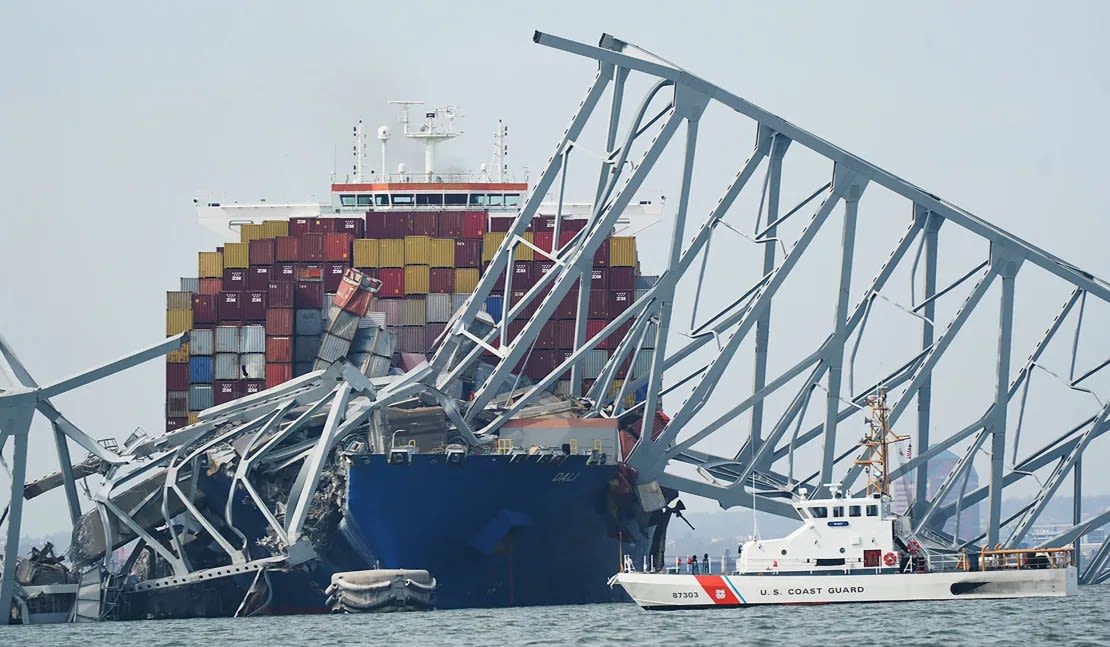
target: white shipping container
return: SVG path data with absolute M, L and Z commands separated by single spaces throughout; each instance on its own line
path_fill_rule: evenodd
M 650 371 L 652 360 L 654 353 L 650 350 L 646 349 L 642 349 L 637 355 L 632 368 L 632 376 L 636 378 L 646 376 Z
M 402 300 L 402 319 L 401 324 L 405 326 L 424 326 L 426 322 L 426 310 L 425 301 L 423 297 L 414 298 L 410 297 Z
M 238 353 L 217 353 L 215 356 L 214 379 L 219 380 L 236 380 L 241 378 L 240 371 L 240 362 Z
M 239 341 L 239 352 L 244 354 L 247 353 L 265 353 L 266 347 L 266 336 L 265 327 L 261 325 L 251 325 L 241 327 Z
M 426 298 L 426 321 L 429 323 L 443 323 L 448 321 L 453 311 L 451 308 L 451 295 L 447 294 L 429 294 Z
M 333 307 L 327 325 L 326 332 L 334 336 L 349 340 L 353 339 L 360 323 L 360 318 L 358 315 Z
M 324 368 L 329 365 L 348 354 L 350 347 L 350 341 L 325 332 L 317 357 L 318 361 L 315 369 Z M 323 366 L 318 362 L 323 362 Z
M 453 313 L 463 307 L 470 294 L 466 293 L 456 293 L 451 295 L 451 312 Z
M 265 379 L 265 353 L 245 353 L 240 356 L 240 371 L 242 379 L 250 379 L 252 380 Z
M 608 351 L 602 350 L 590 350 L 585 352 L 581 365 L 584 379 L 597 379 L 608 361 L 609 355 Z
M 367 360 L 363 363 L 361 369 L 364 375 L 368 377 L 380 377 L 388 375 L 391 366 L 391 362 L 390 358 L 374 355 L 370 355 Z
M 556 382 L 555 388 L 555 392 L 560 395 L 569 396 L 571 395 L 571 380 L 560 380 Z
M 403 322 L 403 300 L 397 299 L 381 299 L 376 302 L 375 307 L 384 313 L 386 326 L 400 326 Z
M 239 353 L 239 327 L 235 326 L 217 326 L 215 330 L 215 351 L 217 354 L 222 353 Z M 221 378 L 217 377 L 216 379 L 235 379 L 233 378 Z
M 369 311 L 360 323 L 360 328 L 367 322 L 374 326 L 383 327 L 387 325 L 386 316 L 385 312 Z
M 388 358 L 392 358 L 397 348 L 397 333 L 387 328 L 379 333 L 375 346 L 372 352 L 376 355 L 382 356 Z
M 214 352 L 214 334 L 212 330 L 204 329 L 195 329 L 190 332 L 190 338 L 189 347 L 191 355 L 206 356 L 211 356 Z

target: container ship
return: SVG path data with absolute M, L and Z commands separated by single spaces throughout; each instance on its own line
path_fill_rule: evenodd
M 640 273 L 634 230 L 660 217 L 662 206 L 644 203 L 630 212 L 595 254 L 587 290 L 565 297 L 480 424 L 468 425 L 456 412 L 496 362 L 481 361 L 421 392 L 396 386 L 426 369 L 453 316 L 464 306 L 509 234 L 529 185 L 504 180 L 504 127 L 498 125 L 496 177 L 441 174 L 434 169 L 435 146 L 455 136 L 450 109 L 425 112 L 426 123 L 410 129 L 405 103 L 401 119 L 405 135 L 425 144 L 425 173 L 362 174 L 366 137 L 357 125 L 353 177 L 332 184 L 330 204 L 197 204 L 201 224 L 238 237 L 198 255 L 197 273 L 166 294 L 166 336 L 183 342 L 166 355 L 166 430 L 156 437 L 134 436 L 124 443 L 125 464 L 98 467 L 107 479 L 96 509 L 77 521 L 70 557 L 79 566 L 110 562 L 107 576 L 86 573 L 76 605 L 77 619 L 185 617 L 318 612 L 350 607 L 324 593 L 334 573 L 373 569 L 425 569 L 437 581 L 436 608 L 454 608 L 606 602 L 625 598 L 605 583 L 626 557 L 646 562 L 661 558 L 674 492 L 641 483 L 622 460 L 638 438 L 640 420 L 621 428 L 615 418 L 587 417 L 584 396 L 628 331 L 619 329 L 586 359 L 576 382 L 567 376 L 496 428 L 474 434 L 532 384 L 549 376 L 575 347 L 576 335 L 596 336 L 655 279 Z M 482 305 L 481 321 L 494 325 L 509 313 L 508 338 L 532 315 L 532 308 L 514 308 L 557 262 L 557 251 L 589 224 L 590 205 L 565 203 L 540 210 Z M 621 378 L 647 371 L 646 356 L 628 358 L 610 388 L 632 402 L 644 393 L 623 393 Z M 500 338 L 485 342 L 484 359 L 495 360 Z M 389 128 L 378 130 L 385 169 Z

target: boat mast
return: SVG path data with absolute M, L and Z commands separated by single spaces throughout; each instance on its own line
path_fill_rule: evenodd
M 886 391 L 880 390 L 875 394 L 867 396 L 866 402 L 872 414 L 867 420 L 869 431 L 861 443 L 865 450 L 863 458 L 856 459 L 855 464 L 864 466 L 868 475 L 867 492 L 868 496 L 888 497 L 890 484 L 888 472 L 889 448 L 891 444 L 907 440 L 910 436 L 901 436 L 894 433 L 888 426 L 888 416 L 889 410 L 886 404 Z

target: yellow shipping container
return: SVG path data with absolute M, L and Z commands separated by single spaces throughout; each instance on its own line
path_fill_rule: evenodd
M 429 266 L 425 265 L 406 265 L 404 268 L 404 295 L 418 295 L 427 294 L 429 290 Z
M 265 238 L 265 230 L 264 225 L 260 224 L 247 223 L 240 225 L 240 238 L 242 243 L 248 243 L 253 240 Z
M 404 246 L 405 260 L 406 264 L 417 265 L 429 265 L 431 246 L 431 238 L 427 236 L 406 236 L 404 239 Z
M 191 309 L 170 309 L 166 311 L 166 336 L 172 336 L 192 329 L 192 313 Z
M 637 263 L 637 258 L 636 239 L 633 237 L 619 237 L 615 236 L 610 238 L 609 242 L 610 248 L 610 266 L 619 267 L 635 267 Z
M 224 246 L 223 265 L 225 269 L 230 268 L 249 268 L 249 243 L 226 243 Z
M 199 252 L 198 257 L 198 278 L 223 278 L 223 256 L 221 252 L 215 251 L 213 252 Z
M 457 268 L 455 271 L 455 293 L 469 293 L 475 291 L 480 276 L 478 268 Z
M 455 266 L 455 241 L 452 239 L 445 239 L 433 238 L 430 242 L 430 252 L 428 264 L 432 267 L 443 268 L 451 268 Z
M 185 343 L 178 349 L 167 353 L 167 362 L 175 364 L 188 363 L 190 358 L 190 348 L 188 343 Z
M 353 242 L 353 266 L 357 268 L 379 268 L 379 243 L 378 239 L 355 239 Z
M 521 261 L 534 261 L 534 250 L 530 247 L 522 243 L 518 243 L 514 255 L 514 260 Z M 534 242 L 534 234 L 531 232 L 525 232 L 522 237 L 530 243 Z
M 379 266 L 385 268 L 399 268 L 404 266 L 406 261 L 405 250 L 405 241 L 400 239 L 379 239 Z
M 289 228 L 289 224 L 287 220 L 265 220 L 262 224 L 265 238 L 274 238 L 288 236 Z
M 482 263 L 491 261 L 497 250 L 505 239 L 506 234 L 502 232 L 488 232 L 483 235 L 482 254 Z
M 189 412 L 188 417 L 188 425 L 192 425 L 197 423 L 199 418 L 199 412 Z
M 193 295 L 191 292 L 179 291 L 168 291 L 166 294 L 166 305 L 167 309 L 191 309 Z

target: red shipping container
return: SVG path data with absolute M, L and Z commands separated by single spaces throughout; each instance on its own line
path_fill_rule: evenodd
M 292 336 L 286 335 L 280 336 L 267 336 L 266 341 L 266 359 L 267 363 L 285 363 L 292 362 L 293 356 L 293 340 Z
M 345 280 L 340 282 L 332 302 L 341 309 L 345 311 L 358 315 L 360 317 L 364 316 L 369 309 L 373 298 L 373 293 L 367 290 L 359 289 L 358 285 L 349 281 Z
M 222 279 L 218 278 L 201 278 L 199 281 L 198 294 L 207 295 L 217 295 L 222 288 Z
M 242 317 L 242 296 L 241 292 L 235 291 L 221 291 L 218 297 L 217 304 L 217 312 L 219 320 L 223 322 L 240 321 Z
M 593 264 L 596 267 L 606 267 L 609 265 L 610 255 L 610 250 L 609 239 L 606 238 L 601 245 L 595 254 Z
M 289 220 L 289 234 L 292 236 L 297 236 L 318 231 L 318 226 L 315 218 L 293 218 Z
M 267 303 L 269 308 L 293 308 L 293 295 L 294 291 L 292 282 L 269 282 L 267 290 Z
M 265 380 L 246 380 L 242 382 L 242 394 L 243 396 L 255 394 L 265 390 Z
M 455 268 L 430 268 L 429 273 L 429 293 L 453 293 L 455 290 Z
M 187 391 L 189 388 L 189 363 L 166 363 L 166 391 Z
M 508 232 L 513 224 L 515 217 L 509 216 L 491 216 L 489 219 L 489 232 Z
M 241 317 L 242 321 L 259 322 L 266 320 L 267 304 L 267 294 L 268 290 L 251 290 L 243 293 L 242 300 Z
M 317 218 L 314 222 L 315 227 L 314 232 L 319 233 L 331 233 L 336 231 L 337 223 L 336 219 L 330 218 Z
M 294 307 L 299 309 L 322 308 L 324 300 L 324 286 L 322 282 L 318 281 L 296 281 L 294 289 Z
M 455 241 L 455 266 L 458 267 L 476 268 L 481 266 L 481 253 L 482 239 L 460 239 Z
M 461 228 L 463 237 L 469 239 L 476 239 L 481 240 L 486 232 L 488 231 L 487 212 L 483 211 L 466 211 L 462 213 L 462 221 Z
M 323 261 L 325 256 L 324 251 L 324 234 L 320 233 L 307 233 L 300 236 L 300 251 L 298 260 L 305 261 Z
M 438 236 L 442 238 L 448 238 L 457 239 L 462 237 L 462 220 L 463 212 L 459 211 L 444 211 L 439 213 L 438 222 Z
M 409 219 L 409 231 L 408 235 L 421 236 L 437 237 L 439 212 L 433 211 L 415 211 L 410 214 Z
M 324 263 L 323 270 L 323 281 L 325 293 L 334 293 L 338 288 L 342 280 L 345 271 L 349 268 L 349 264 L 345 262 L 330 262 Z
M 274 256 L 276 262 L 288 262 L 300 260 L 300 239 L 296 236 L 289 236 L 279 237 L 275 239 L 275 245 Z
M 271 282 L 291 282 L 296 280 L 296 263 L 280 262 L 271 267 L 270 278 Z
M 410 214 L 407 212 L 392 212 L 386 215 L 385 224 L 385 235 L 378 238 L 388 238 L 399 239 L 409 235 L 409 228 Z
M 591 290 L 609 290 L 609 269 L 596 267 L 591 270 Z
M 607 318 L 610 316 L 609 307 L 609 291 L 602 289 L 594 289 L 590 291 L 589 308 L 589 318 Z
M 324 274 L 324 264 L 320 263 L 300 263 L 296 265 L 295 279 L 299 281 L 322 281 Z
M 569 351 L 573 349 L 575 340 L 576 321 L 572 319 L 555 320 L 556 328 L 556 348 L 562 350 Z
M 632 325 L 632 321 L 627 321 L 623 324 L 606 339 L 604 347 L 610 350 L 616 349 L 619 344 L 627 335 L 630 330 Z
M 267 363 L 265 369 L 265 385 L 267 389 L 275 387 L 288 381 L 293 378 L 293 368 L 291 363 Z
M 606 327 L 610 322 L 606 319 L 587 319 L 586 333 L 584 342 L 588 343 L 592 339 Z M 602 340 L 597 346 L 598 349 L 607 349 L 606 340 Z
M 576 317 L 577 313 L 579 290 L 578 292 L 577 286 L 566 294 L 555 311 L 554 317 L 558 319 L 568 319 L 573 321 Z
M 188 418 L 166 418 L 166 431 L 171 432 L 188 426 Z
M 533 280 L 533 265 L 531 261 L 514 261 L 512 265 L 513 270 L 512 277 L 512 284 L 514 288 L 521 287 L 531 287 Z
M 257 266 L 251 267 L 248 271 L 247 288 L 251 290 L 266 290 L 269 285 L 272 266 Z
M 612 290 L 609 296 L 609 307 L 608 309 L 610 317 L 617 317 L 628 309 L 632 304 L 634 297 L 634 292 L 630 290 Z
M 267 335 L 290 335 L 294 334 L 294 310 L 291 308 L 269 308 L 266 312 L 265 328 Z
M 217 295 L 209 294 L 198 294 L 193 296 L 192 300 L 193 320 L 194 325 L 199 324 L 214 324 L 218 322 L 217 299 Z
M 586 218 L 576 219 L 570 219 L 564 218 L 560 226 L 560 232 L 567 231 L 567 232 L 576 233 L 584 229 L 588 221 Z
M 386 221 L 387 215 L 385 212 L 381 212 L 369 211 L 365 217 L 365 223 L 364 236 L 367 238 L 379 239 L 388 237 Z
M 333 229 L 334 233 L 344 233 L 348 234 L 353 238 L 362 238 L 365 230 L 365 220 L 362 218 L 353 217 L 334 218 Z
M 238 381 L 218 380 L 213 382 L 213 401 L 215 405 L 225 404 L 241 397 L 240 384 Z
M 275 254 L 275 243 L 274 239 L 257 239 L 249 241 L 249 262 L 251 266 L 266 265 L 271 265 L 276 261 Z
M 556 218 L 553 216 L 545 216 L 543 217 L 537 216 L 532 219 L 531 228 L 535 233 L 549 232 L 553 232 Z
M 329 261 L 341 261 L 349 263 L 351 259 L 351 247 L 352 235 L 345 233 L 328 233 L 324 235 L 324 260 Z
M 402 298 L 404 295 L 404 268 L 380 268 L 378 278 L 382 284 L 378 294 L 380 298 Z
M 634 290 L 635 286 L 635 272 L 633 267 L 610 267 L 608 270 L 608 286 L 610 290 Z
M 241 291 L 247 289 L 247 269 L 231 268 L 233 269 L 225 269 L 223 273 L 222 291 Z
M 554 236 L 554 232 L 548 231 L 538 231 L 534 233 L 534 236 L 533 242 L 538 248 L 547 252 L 551 252 L 553 248 Z
M 558 241 L 558 245 L 559 249 L 561 249 L 571 242 L 571 241 L 575 236 L 577 232 L 565 230 L 561 229 L 559 235 Z

